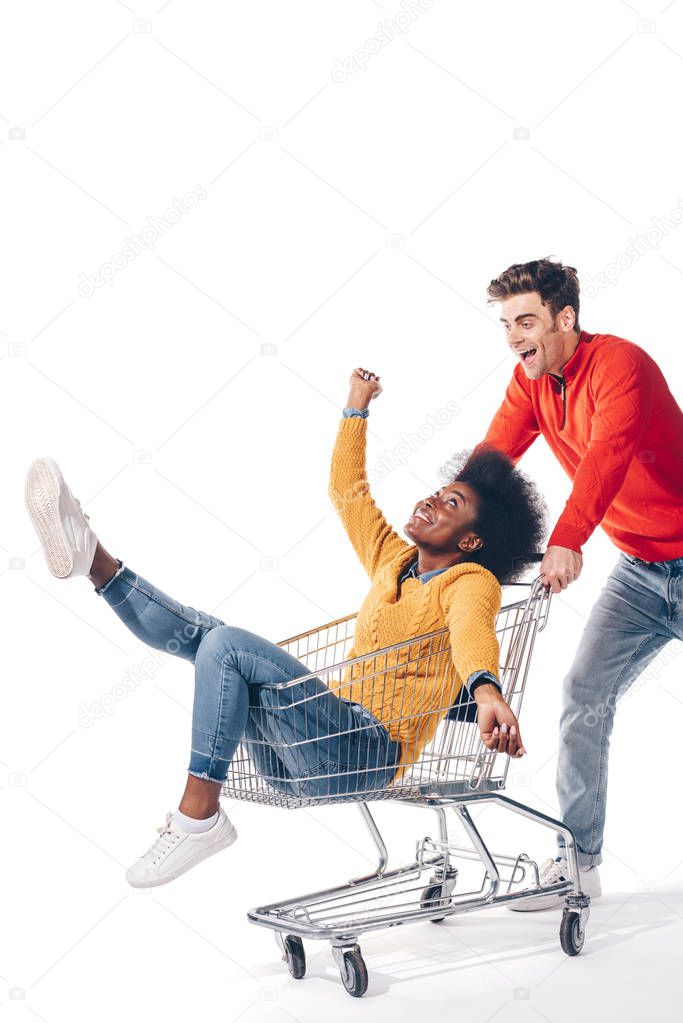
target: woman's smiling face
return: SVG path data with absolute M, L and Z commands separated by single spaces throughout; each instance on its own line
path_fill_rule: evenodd
M 431 550 L 456 553 L 459 549 L 465 552 L 475 550 L 482 546 L 482 541 L 473 529 L 479 510 L 479 498 L 473 487 L 462 481 L 454 481 L 418 503 L 404 528 L 406 535 L 419 547 L 425 547 Z

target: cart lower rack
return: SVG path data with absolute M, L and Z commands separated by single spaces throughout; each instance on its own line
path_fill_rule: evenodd
M 577 955 L 583 947 L 591 900 L 581 892 L 575 838 L 565 824 L 502 794 L 511 758 L 489 750 L 480 739 L 474 700 L 455 686 L 448 627 L 360 656 L 352 656 L 355 613 L 279 643 L 310 670 L 292 682 L 261 687 L 252 707 L 246 736 L 234 757 L 223 790 L 227 797 L 289 808 L 355 801 L 377 849 L 378 865 L 374 872 L 331 888 L 250 910 L 249 921 L 272 929 L 293 978 L 303 978 L 306 966 L 303 939 L 329 940 L 346 991 L 358 998 L 366 992 L 369 977 L 357 939 L 364 933 L 421 920 L 440 922 L 449 916 L 554 893 L 565 898 L 559 939 L 566 954 Z M 524 853 L 513 855 L 490 852 L 468 808 L 491 803 L 563 835 L 571 880 L 543 886 L 536 862 Z M 536 636 L 546 626 L 551 596 L 538 579 L 525 585 L 525 598 L 502 606 L 495 626 L 501 649 L 500 677 L 505 699 L 518 717 Z M 418 839 L 414 862 L 388 871 L 388 852 L 367 803 L 387 799 L 435 811 L 438 837 Z M 374 692 L 389 702 L 392 747 L 377 742 L 375 720 L 364 711 Z M 459 862 L 476 861 L 483 869 L 483 880 L 476 890 L 458 891 Z M 405 696 L 408 687 L 424 686 L 424 708 L 406 715 Z M 453 809 L 470 845 L 456 845 L 449 835 L 447 809 Z M 417 735 L 429 737 L 413 760 L 404 757 Z M 362 701 L 349 701 L 350 685 L 361 686 Z

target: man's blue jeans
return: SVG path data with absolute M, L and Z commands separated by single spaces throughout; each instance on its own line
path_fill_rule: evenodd
M 177 602 L 120 562 L 118 571 L 97 591 L 136 636 L 150 646 L 190 661 L 196 667 L 192 725 L 192 745 L 188 773 L 198 777 L 224 782 L 237 747 L 243 738 L 260 775 L 275 789 L 300 797 L 339 796 L 387 787 L 395 773 L 402 749 L 379 721 L 362 705 L 338 698 L 317 678 L 275 690 L 263 683 L 286 683 L 310 673 L 308 667 L 276 644 L 243 629 L 226 625 L 222 620 Z
M 557 775 L 557 788 L 561 817 L 572 830 L 577 842 L 580 866 L 591 866 L 601 863 L 606 804 L 609 746 L 617 702 L 639 677 L 642 683 L 647 682 L 646 668 L 670 640 L 683 640 L 683 558 L 662 562 L 648 563 L 622 553 L 591 613 L 578 647 L 572 667 L 564 682 Z M 564 844 L 562 836 L 557 834 L 561 852 Z

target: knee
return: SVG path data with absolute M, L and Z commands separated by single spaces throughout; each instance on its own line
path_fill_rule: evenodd
M 560 716 L 560 733 L 564 735 L 580 721 L 584 710 L 585 699 L 589 694 L 583 684 L 583 680 L 570 672 L 564 679 L 562 689 L 562 700 Z
M 196 657 L 196 667 L 213 662 L 220 664 L 233 655 L 237 648 L 235 632 L 240 631 L 229 625 L 219 625 L 206 632 L 199 645 Z
M 560 729 L 561 739 L 566 739 L 578 730 L 589 732 L 597 728 L 604 734 L 609 734 L 612 729 L 616 702 L 613 693 L 602 693 L 595 684 L 595 680 L 570 673 L 565 680 L 563 690 L 563 701 L 560 719 Z
M 254 640 L 259 638 L 252 633 L 244 629 L 234 626 L 222 624 L 211 629 L 206 633 L 199 644 L 196 660 L 196 665 L 205 665 L 212 662 L 221 665 L 227 661 L 239 670 L 240 660 L 240 655 L 252 653 L 255 648 Z

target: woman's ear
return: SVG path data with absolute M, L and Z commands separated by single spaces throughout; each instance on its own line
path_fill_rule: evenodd
M 473 533 L 469 533 L 459 541 L 459 548 L 465 552 L 470 553 L 482 549 L 484 545 L 481 537 Z

